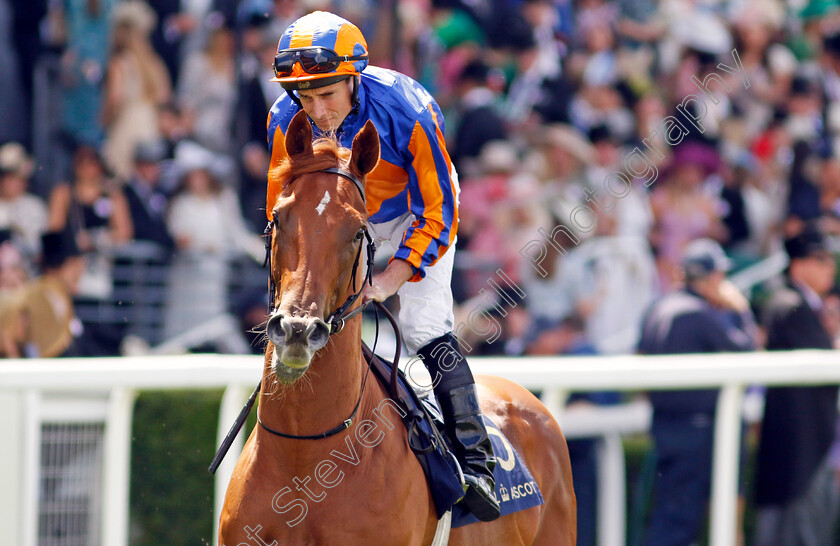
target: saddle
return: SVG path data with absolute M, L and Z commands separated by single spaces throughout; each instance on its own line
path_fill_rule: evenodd
M 377 378 L 404 412 L 402 419 L 408 434 L 408 444 L 424 471 L 433 499 L 438 519 L 451 510 L 453 529 L 480 521 L 456 502 L 463 498 L 463 477 L 460 466 L 445 437 L 443 417 L 430 389 L 419 393 L 411 387 L 401 370 L 397 369 L 397 392 L 392 389 L 393 364 L 373 353 L 363 342 L 362 350 Z M 483 417 L 497 460 L 494 475 L 496 483 L 494 494 L 499 502 L 502 516 L 545 503 L 540 490 L 524 462 L 496 424 L 485 415 Z

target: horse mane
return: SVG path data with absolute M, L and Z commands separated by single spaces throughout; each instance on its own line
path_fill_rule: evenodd
M 341 147 L 336 139 L 327 137 L 322 137 L 313 142 L 313 154 L 305 157 L 298 157 L 293 159 L 289 157 L 284 158 L 279 164 L 268 173 L 269 184 L 280 184 L 282 188 L 289 182 L 302 175 L 322 171 L 327 168 L 340 167 L 348 161 L 350 156 L 350 149 Z

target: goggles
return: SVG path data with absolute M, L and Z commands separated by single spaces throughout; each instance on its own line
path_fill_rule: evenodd
M 318 46 L 283 50 L 275 56 L 273 68 L 276 78 L 283 78 L 291 76 L 295 64 L 300 63 L 301 68 L 308 74 L 322 74 L 331 72 L 336 70 L 342 62 L 354 61 L 367 59 L 368 55 L 341 56 L 331 49 Z

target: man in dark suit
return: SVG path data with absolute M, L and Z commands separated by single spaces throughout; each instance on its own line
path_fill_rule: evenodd
M 154 140 L 140 143 L 135 147 L 134 160 L 134 170 L 123 190 L 128 204 L 134 230 L 134 239 L 153 242 L 160 246 L 162 250 L 167 252 L 174 248 L 174 242 L 167 228 L 165 219 L 168 197 L 161 187 L 161 169 L 160 164 L 165 158 L 165 145 L 162 141 Z
M 840 494 L 829 451 L 835 436 L 838 390 L 836 386 L 771 388 L 767 390 L 758 456 L 756 483 L 756 504 L 758 508 L 755 545 L 794 546 L 813 546 L 832 544 Z M 767 350 L 818 349 L 832 349 L 832 338 L 820 317 L 824 299 L 833 285 L 835 270 L 834 259 L 827 249 L 822 235 L 813 227 L 808 227 L 804 232 L 784 242 L 790 261 L 786 276 L 786 285 L 773 294 L 766 309 L 764 320 L 767 331 Z
M 484 145 L 493 140 L 505 140 L 507 136 L 506 125 L 498 110 L 498 95 L 488 84 L 489 68 L 483 61 L 476 60 L 467 64 L 460 75 L 457 88 L 460 98 L 460 121 L 456 129 L 452 159 L 456 165 L 465 165 L 465 173 L 469 174 L 466 165 L 473 167 L 478 160 Z
M 698 541 L 710 492 L 715 413 L 718 389 L 703 390 L 657 391 L 649 393 L 653 414 L 651 429 L 656 451 L 656 475 L 653 487 L 653 502 L 645 545 L 654 546 L 687 546 Z M 688 245 L 682 259 L 685 288 L 669 293 L 653 304 L 644 317 L 638 351 L 642 354 L 674 354 L 748 351 L 755 349 L 755 325 L 747 299 L 724 277 L 730 263 L 719 244 L 709 239 L 698 239 Z

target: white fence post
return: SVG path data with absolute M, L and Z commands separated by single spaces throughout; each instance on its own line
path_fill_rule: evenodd
M 103 466 L 102 542 L 110 546 L 128 546 L 129 499 L 132 416 L 136 391 L 129 388 L 115 388 L 111 391 L 108 406 L 108 415 L 105 427 L 105 450 Z
M 5 469 L 0 475 L 0 491 L 6 491 L 12 494 L 0 495 L 0 527 L 3 531 L 4 539 L 11 544 L 23 544 L 23 508 L 20 500 L 25 481 L 25 455 L 22 450 L 14 448 L 25 442 L 25 429 L 23 421 L 24 410 L 23 403 L 23 396 L 16 392 L 0 392 L 0 436 L 8 442 L 0 451 L 0 468 Z
M 562 423 L 562 419 L 565 408 L 565 403 L 568 397 L 568 391 L 561 388 L 545 388 L 542 392 L 540 399 L 541 401 L 551 413 L 558 422 L 558 423 Z
M 25 445 L 23 451 L 25 457 L 24 462 L 23 504 L 22 508 L 23 518 L 23 540 L 21 544 L 25 546 L 37 546 L 38 539 L 39 486 L 41 454 L 41 420 L 40 409 L 42 397 L 40 392 L 34 389 L 28 389 L 25 394 L 25 411 L 24 416 L 25 424 L 24 439 Z
M 710 542 L 712 546 L 735 546 L 738 532 L 738 482 L 741 440 L 741 410 L 744 388 L 741 384 L 728 384 L 721 389 L 717 404 L 715 429 L 711 501 Z
M 231 446 L 229 451 L 215 473 L 214 521 L 213 526 L 214 531 L 213 544 L 218 544 L 218 527 L 227 487 L 244 444 L 245 431 L 241 431 Z M 216 447 L 220 445 L 250 395 L 249 390 L 241 385 L 231 385 L 226 388 L 221 401 L 219 414 Z
M 624 451 L 621 436 L 617 433 L 603 435 L 599 440 L 598 447 L 597 510 L 598 545 L 603 546 L 618 546 L 626 544 L 626 485 Z

